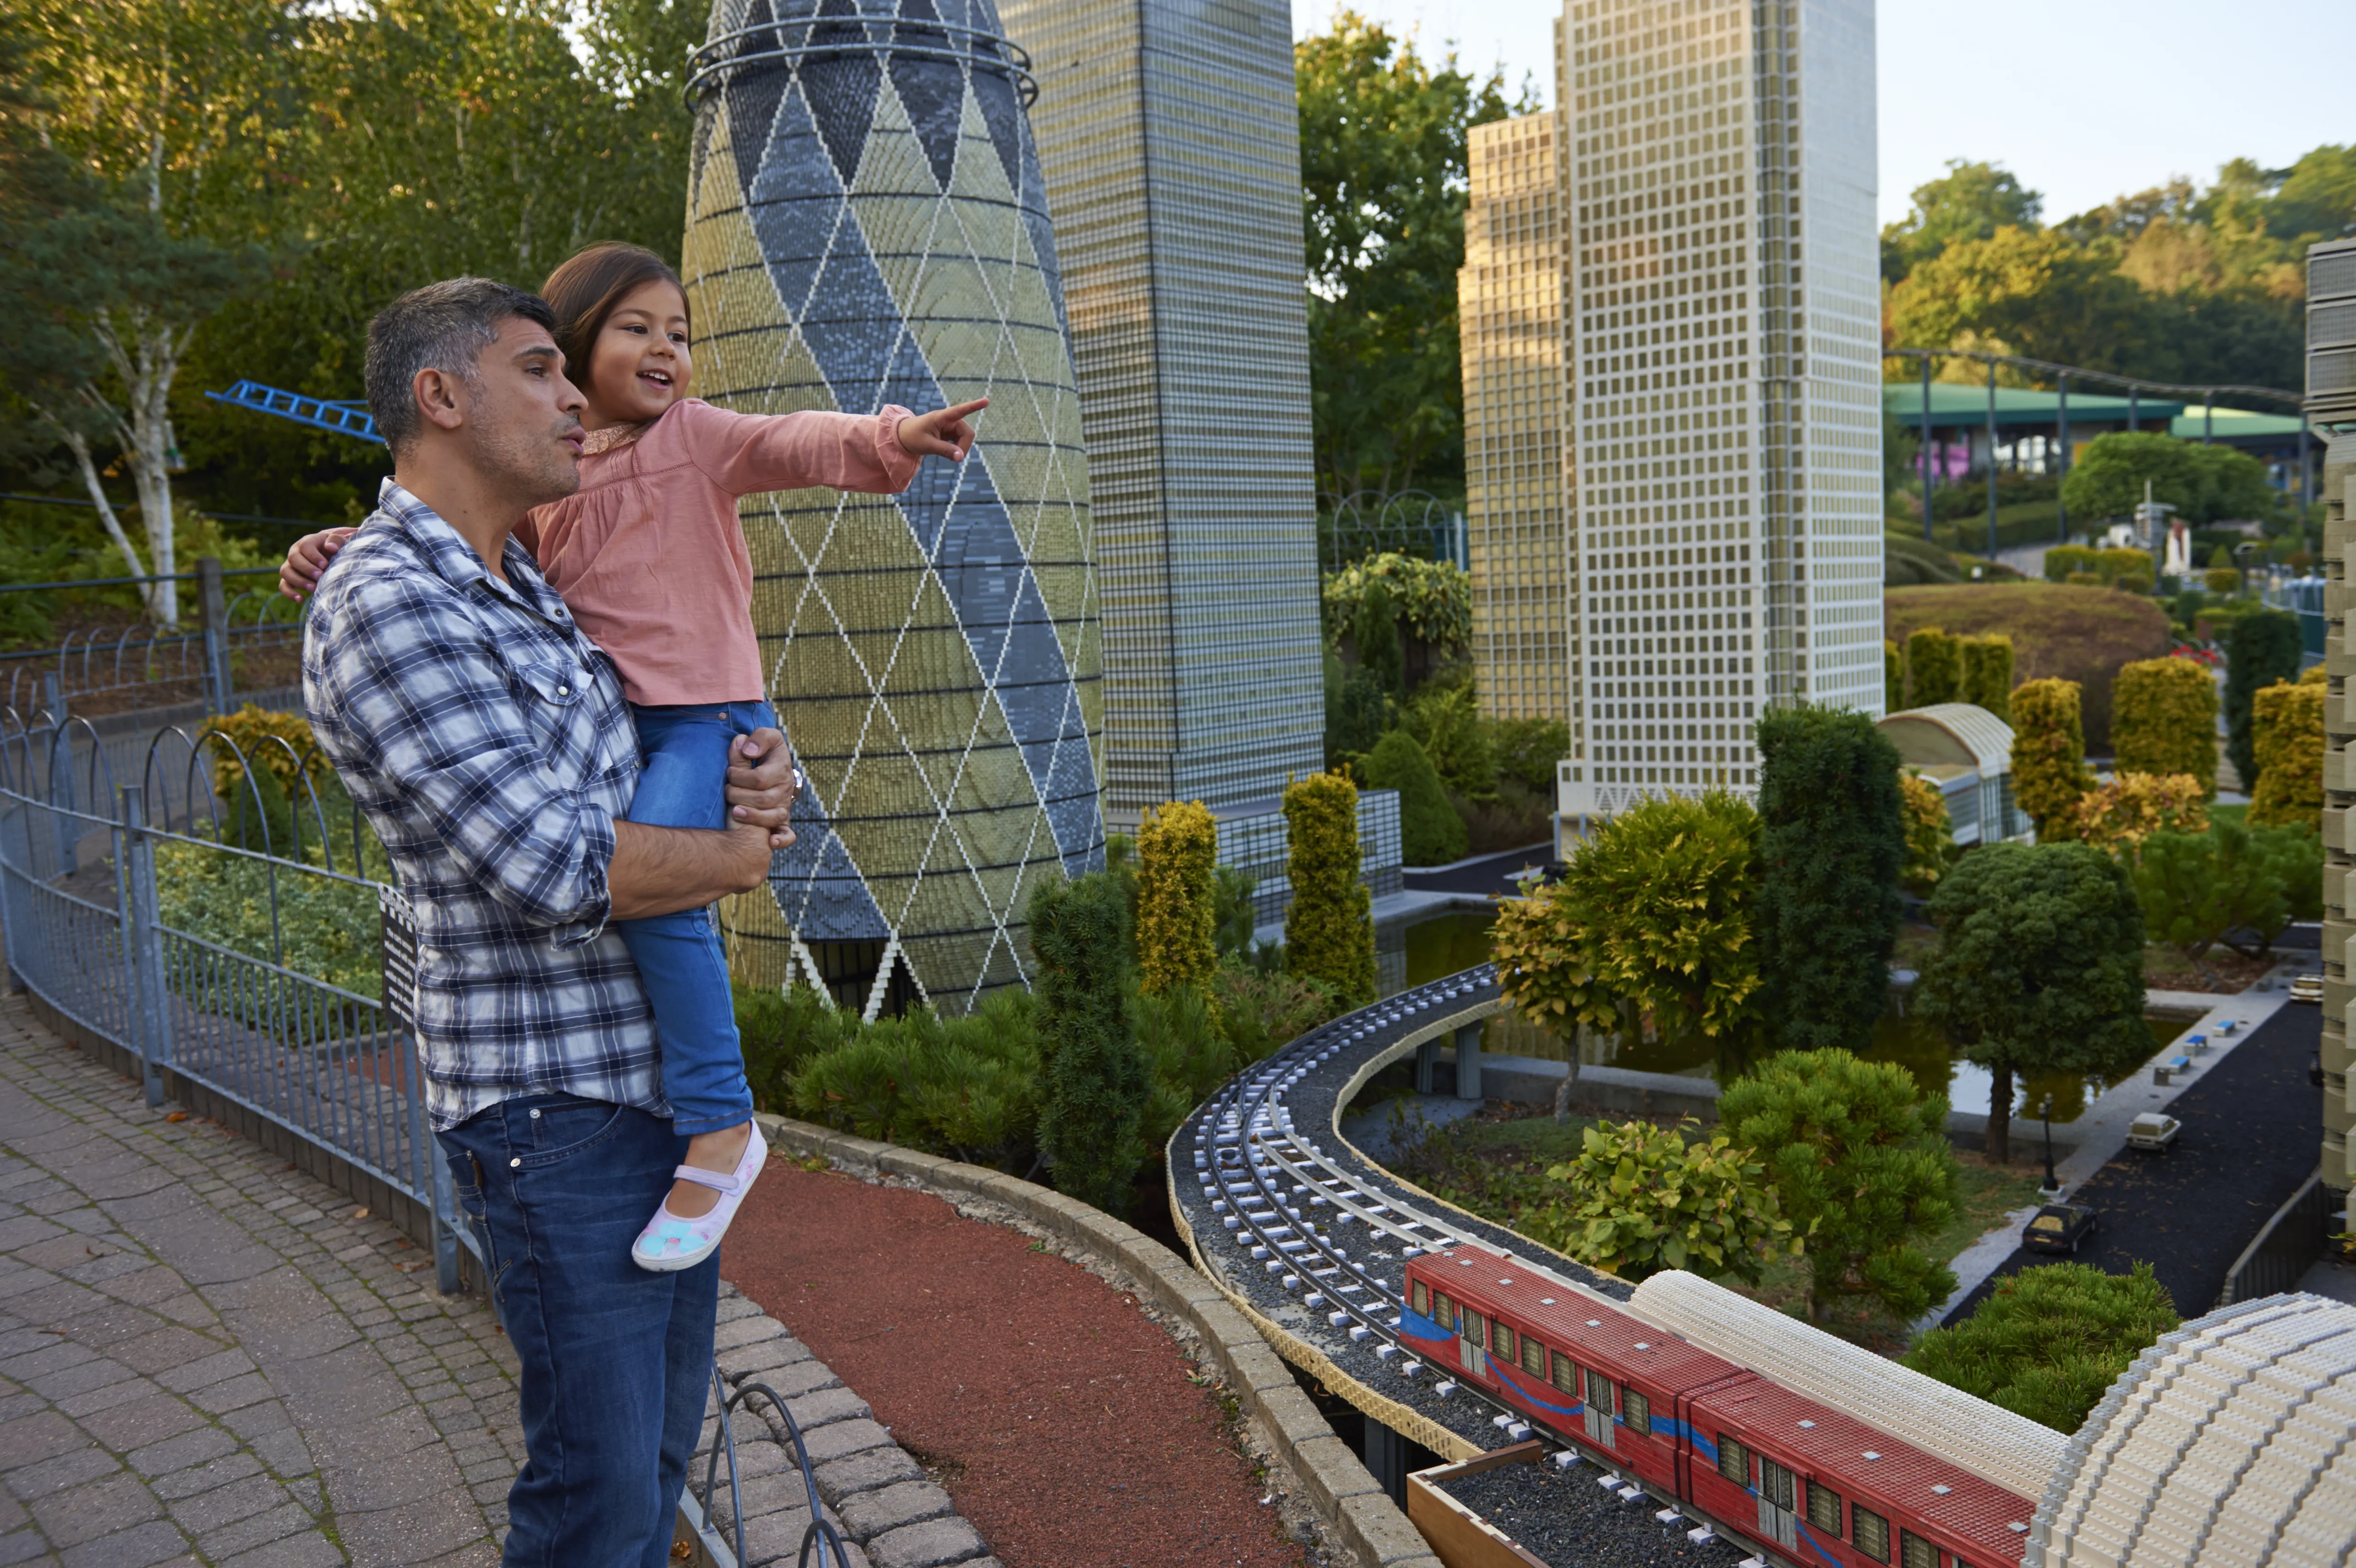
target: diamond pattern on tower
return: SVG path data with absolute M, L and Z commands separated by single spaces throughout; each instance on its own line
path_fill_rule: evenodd
M 856 23 L 850 0 L 717 0 L 712 31 L 762 27 L 736 53 L 809 50 L 796 59 L 743 67 L 699 107 L 685 267 L 699 337 L 701 395 L 744 411 L 929 409 L 980 395 L 993 400 L 963 465 L 929 460 L 897 499 L 810 491 L 748 497 L 740 510 L 755 567 L 755 614 L 775 700 L 810 781 L 760 910 L 732 918 L 732 965 L 750 983 L 782 981 L 795 944 L 894 939 L 925 996 L 951 1011 L 994 986 L 1026 983 L 1031 962 L 1023 912 L 1040 881 L 1101 867 L 1101 680 L 1085 451 L 1036 156 L 1010 80 L 939 54 L 970 52 L 962 27 L 998 30 L 985 0 L 862 0 Z

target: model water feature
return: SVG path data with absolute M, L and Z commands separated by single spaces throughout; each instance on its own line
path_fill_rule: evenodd
M 1487 1020 L 1483 1038 L 1483 1057 L 1518 1057 L 1597 1067 L 1717 1082 L 1719 1062 L 1716 1043 L 1702 1038 L 1666 1040 L 1582 1031 L 1575 1051 L 1570 1041 L 1518 1016 L 1505 1014 Z M 1894 1006 L 1877 1026 L 1868 1061 L 1896 1062 L 1909 1070 L 1922 1093 L 1944 1093 L 1959 1113 L 1986 1114 L 1993 1081 L 1987 1071 L 1958 1056 L 1937 1027 Z M 1453 910 L 1400 928 L 1387 941 L 1401 956 L 1395 990 L 1419 985 L 1486 960 L 1492 915 L 1485 911 Z M 2189 1027 L 2182 1019 L 2149 1018 L 2151 1051 L 2104 1076 L 2065 1073 L 2017 1074 L 2016 1118 L 2025 1116 L 2051 1095 L 2055 1125 L 2073 1123 L 2104 1091 L 2135 1075 Z

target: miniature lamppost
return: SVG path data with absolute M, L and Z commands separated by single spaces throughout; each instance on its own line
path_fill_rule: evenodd
M 2054 1169 L 2051 1132 L 2051 1114 L 2052 1107 L 2052 1096 L 2049 1093 L 2044 1097 L 2040 1108 L 2040 1115 L 2043 1124 L 2044 1153 L 2044 1178 L 2040 1196 L 2047 1202 L 2057 1201 L 2060 1196 L 2060 1185 Z

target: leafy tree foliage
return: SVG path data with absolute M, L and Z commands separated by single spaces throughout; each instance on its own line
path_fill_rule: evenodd
M 1376 984 L 1370 893 L 1361 880 L 1356 787 L 1346 777 L 1324 773 L 1291 782 L 1282 796 L 1289 837 L 1288 873 L 1293 893 L 1285 930 L 1288 971 L 1321 982 L 1353 1007 L 1373 1000 Z
M 1666 1269 L 1686 1269 L 1711 1277 L 1732 1277 L 1755 1285 L 1775 1255 L 1796 1255 L 1803 1250 L 1757 1157 L 1721 1132 L 1705 1140 L 1689 1119 L 1671 1128 L 1637 1121 L 1588 1127 L 1575 1158 L 1548 1168 L 1549 1201 L 1521 1218 L 1517 1227 L 1560 1252 L 1633 1282 Z
M 1565 1035 L 1580 1023 L 1612 1030 L 1623 1027 L 1622 1007 L 1666 1038 L 1702 1036 L 1738 1054 L 1758 1030 L 1762 997 L 1756 904 L 1761 827 L 1756 813 L 1736 796 L 1716 792 L 1648 800 L 1601 826 L 1575 852 L 1562 878 L 1519 899 L 1503 900 L 1492 933 L 1492 949 L 1506 999 L 1531 1019 Z
M 1296 44 L 1315 462 L 1320 488 L 1339 494 L 1418 485 L 1462 491 L 1462 420 L 1456 272 L 1462 263 L 1469 127 L 1535 109 L 1533 99 L 1507 100 L 1501 77 L 1477 78 L 1457 69 L 1452 57 L 1435 68 L 1380 24 L 1344 9 L 1328 30 Z
M 1907 347 L 1975 347 L 2100 369 L 2123 370 L 2145 357 L 2150 329 L 2143 291 L 2119 273 L 2112 259 L 2078 248 L 2061 233 L 2008 225 L 1983 238 L 1959 238 L 1913 267 L 1891 295 L 1891 324 L 1897 345 Z M 1984 373 L 1978 365 L 1951 366 L 1944 374 L 1976 380 Z
M 2026 682 L 2012 693 L 2016 733 L 2012 759 L 2016 800 L 2034 824 L 2041 840 L 2066 838 L 2073 832 L 2077 801 L 2095 784 L 2084 757 L 2085 746 L 2080 711 L 2081 687 L 2074 681 L 2048 678 Z
M 2152 500 L 2172 506 L 2191 523 L 2272 518 L 2281 504 L 2266 480 L 2264 465 L 2253 455 L 2231 447 L 2180 441 L 2164 432 L 2110 432 L 2096 437 L 2075 460 L 2062 485 L 2062 497 L 2073 518 L 2128 517 L 2144 499 L 2147 480 Z
M 1105 871 L 1042 885 L 1029 904 L 1032 944 L 1039 961 L 1035 979 L 1043 1096 L 1037 1139 L 1061 1192 L 1115 1214 L 1126 1212 L 1132 1179 L 1142 1157 L 1136 1135 L 1150 1089 L 1148 1066 L 1126 1023 L 1124 993 L 1130 957 L 1129 896 L 1120 880 Z
M 1907 858 L 1907 822 L 1898 782 L 1900 760 L 1895 748 L 1863 712 L 1812 708 L 1770 709 L 1759 721 L 1762 889 L 1759 894 L 1760 963 L 1767 980 L 1765 1012 L 1773 1043 L 1789 1050 L 1869 1047 L 1875 1022 L 1888 1008 L 1890 956 L 1903 914 L 1897 884 Z
M 1330 650 L 1324 655 L 1325 759 L 1330 769 L 1353 764 L 1370 752 L 1391 720 L 1392 704 L 1379 675 L 1355 664 L 1348 664 Z
M 2135 1060 L 2149 1044 L 2142 1020 L 2144 917 L 2126 868 L 2087 844 L 2000 844 L 1981 847 L 1961 859 L 1930 900 L 1929 913 L 1941 939 L 1916 987 L 1916 1007 L 1923 1017 L 1943 1026 L 1951 1042 L 1993 1075 L 1986 1147 L 1994 1161 L 2006 1161 L 2016 1072 L 2097 1072 Z
M 1467 846 L 1466 826 L 1450 802 L 1440 774 L 1418 741 L 1402 729 L 1384 733 L 1366 759 L 1361 773 L 1369 787 L 1398 791 L 1404 860 L 1409 866 L 1440 866 L 1463 859 Z
M 1394 599 L 1387 581 L 1376 576 L 1359 598 L 1351 626 L 1358 666 L 1376 679 L 1387 696 L 1397 699 L 1404 691 L 1403 651 Z
M 2135 1358 L 2181 1322 L 2170 1297 L 2147 1262 L 2136 1261 L 2130 1275 L 2122 1276 L 2074 1263 L 2035 1266 L 1998 1280 L 1993 1292 L 1966 1320 L 1925 1333 L 1902 1360 L 1912 1369 L 2065 1434 L 2073 1434 Z
M 2130 862 L 2147 838 L 2159 832 L 2205 832 L 2210 819 L 2201 781 L 2190 774 L 2159 775 L 2122 772 L 2078 799 L 2069 837 Z
M 1738 1145 L 1756 1150 L 1781 1198 L 1784 1215 L 1804 1237 L 1810 1274 L 1810 1316 L 1817 1318 L 1842 1303 L 1870 1300 L 1898 1318 L 1912 1320 L 1954 1290 L 1954 1275 L 1922 1251 L 1919 1243 L 1952 1220 L 1957 1168 L 1944 1130 L 1948 1104 L 1943 1094 L 1918 1098 L 1914 1078 L 1901 1065 L 1865 1062 L 1845 1050 L 1779 1052 L 1752 1073 L 1725 1084 L 1719 1098 L 1720 1124 Z
M 2237 617 L 2225 634 L 2226 673 L 2222 699 L 2228 733 L 2226 751 L 2244 790 L 2254 786 L 2260 773 L 2253 717 L 2253 697 L 2261 689 L 2298 676 L 2303 661 L 2303 644 L 2297 617 L 2286 612 L 2262 608 Z
M 1354 630 L 1363 603 L 1376 581 L 1385 587 L 1402 631 L 1439 654 L 1460 653 L 1471 643 L 1472 603 L 1469 575 L 1453 562 L 1431 560 L 1387 550 L 1323 575 L 1321 604 L 1328 639 L 1337 644 L 1344 633 Z
M 2321 852 L 2319 836 L 2306 827 L 2254 827 L 2220 816 L 2205 834 L 2161 833 L 2147 838 L 2134 865 L 2134 882 L 2151 936 L 2173 944 L 2196 965 L 2214 944 L 2239 931 L 2252 932 L 2261 940 L 2253 951 L 2262 951 L 2292 918 L 2316 918 L 2320 909 Z
M 1173 802 L 1143 816 L 1137 839 L 1138 856 L 1136 933 L 1141 989 L 1155 994 L 1206 980 L 1216 964 L 1215 864 L 1217 851 L 1217 829 L 1211 812 L 1199 802 Z
M 1935 783 L 1911 773 L 1899 778 L 1906 830 L 1906 858 L 1900 875 L 1900 885 L 1920 897 L 1928 897 L 1957 854 L 1943 793 Z
M 1989 240 L 2000 227 L 2035 228 L 2042 204 L 2039 193 L 2024 188 L 2011 172 L 1995 165 L 1951 158 L 1947 175 L 1915 188 L 1908 218 L 1885 227 L 1880 237 L 1883 277 L 1893 283 L 1901 281 L 1918 264 L 1937 255 L 1954 240 Z

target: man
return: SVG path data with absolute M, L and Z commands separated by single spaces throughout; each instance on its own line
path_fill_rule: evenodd
M 376 513 L 323 577 L 306 624 L 304 698 L 318 739 L 375 828 L 416 912 L 420 951 L 414 1006 L 430 1114 L 519 1357 L 527 1464 L 510 1491 L 506 1563 L 552 1568 L 653 1567 L 668 1560 L 672 1514 L 701 1423 L 712 1353 L 718 1259 L 676 1273 L 648 1273 L 629 1260 L 635 1232 L 669 1188 L 688 1140 L 673 1133 L 659 1088 L 655 1029 L 634 965 L 609 922 L 698 907 L 762 884 L 792 795 L 790 756 L 774 730 L 749 736 L 730 775 L 733 827 L 708 832 L 648 827 L 623 820 L 637 780 L 637 747 L 614 666 L 583 634 L 510 532 L 530 508 L 574 492 L 584 434 L 547 306 L 536 297 L 484 279 L 459 279 L 423 287 L 394 302 L 370 324 L 366 368 L 368 401 L 395 464 Z

